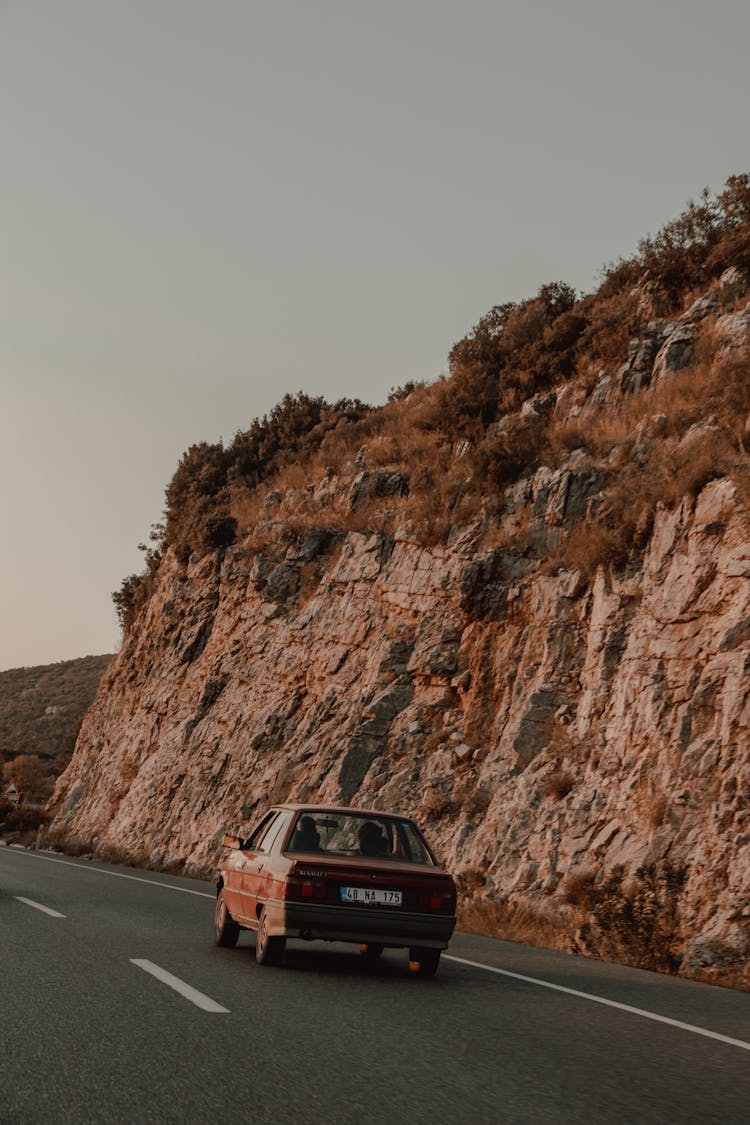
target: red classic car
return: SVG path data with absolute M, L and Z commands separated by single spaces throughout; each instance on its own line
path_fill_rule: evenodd
M 261 964 L 278 964 L 283 956 L 287 938 L 358 943 L 365 957 L 378 958 L 385 948 L 408 947 L 411 971 L 426 977 L 434 975 L 455 926 L 456 889 L 452 877 L 442 869 L 414 821 L 384 812 L 300 804 L 285 804 L 272 807 L 247 839 L 228 834 L 223 841 L 226 851 L 218 872 L 214 939 L 219 946 L 233 947 L 242 928 L 256 931 L 256 960 Z

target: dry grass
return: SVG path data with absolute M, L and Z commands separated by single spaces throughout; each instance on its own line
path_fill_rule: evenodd
M 619 527 L 609 527 L 601 521 L 594 521 L 590 523 L 579 523 L 572 530 L 567 539 L 563 540 L 554 554 L 550 556 L 546 568 L 553 571 L 563 566 L 578 571 L 585 580 L 591 580 L 599 566 L 619 566 L 626 560 L 630 544 L 628 540 L 627 528 Z
M 22 804 L 16 806 L 4 805 L 0 809 L 0 834 L 9 842 L 21 843 L 25 846 L 31 846 L 44 831 L 49 821 L 49 816 L 45 808 Z
M 57 851 L 72 857 L 89 857 L 111 864 L 178 875 L 183 872 L 185 864 L 184 859 L 176 859 L 163 863 L 157 863 L 145 848 L 130 849 L 103 842 L 95 842 L 89 839 L 65 832 L 59 829 L 45 829 L 37 838 L 37 846 Z
M 682 943 L 677 922 L 677 902 L 679 890 L 660 891 L 658 875 L 654 894 L 654 880 L 648 874 L 628 879 L 608 878 L 598 885 L 594 869 L 584 869 L 570 874 L 561 888 L 561 896 L 553 900 L 535 897 L 496 901 L 475 897 L 483 881 L 480 872 L 467 872 L 458 880 L 460 893 L 457 928 L 462 931 L 543 948 L 577 953 L 606 961 L 675 974 L 681 972 Z M 733 949 L 718 948 L 712 951 L 716 958 L 715 964 L 686 973 L 690 978 L 729 988 L 750 991 L 750 964 Z
M 603 296 L 598 300 L 588 298 L 591 318 L 581 340 L 580 349 L 589 365 L 593 360 L 600 365 L 608 366 L 620 362 L 627 350 L 628 342 L 635 332 L 641 315 L 639 295 L 633 287 L 627 287 L 609 296 Z
M 622 399 L 615 410 L 609 405 L 582 418 L 557 418 L 550 425 L 547 436 L 549 450 L 556 460 L 564 459 L 573 448 L 585 448 L 594 456 L 606 456 L 614 446 L 632 441 L 637 427 L 643 420 L 656 414 L 664 414 L 664 437 L 681 437 L 691 425 L 712 416 L 740 441 L 750 406 L 750 348 L 723 353 L 713 323 L 705 323 L 696 345 L 696 357 L 693 364 L 672 376 L 664 376 L 655 387 L 646 387 Z
M 579 909 L 584 912 L 588 911 L 595 899 L 596 891 L 596 883 L 597 871 L 591 867 L 587 867 L 570 871 L 564 881 L 561 891 L 562 898 L 568 905 Z
M 232 488 L 230 494 L 230 514 L 237 521 L 238 535 L 241 537 L 257 526 L 264 509 L 264 499 L 268 490 L 263 490 L 259 488 L 252 490 L 242 485 L 235 484 Z
M 571 936 L 575 929 L 576 922 L 574 912 L 568 907 L 545 900 L 494 901 L 485 899 L 465 899 L 459 903 L 457 926 L 459 930 L 548 949 L 571 950 Z
M 651 829 L 656 830 L 668 821 L 668 814 L 670 806 L 669 801 L 666 795 L 653 793 L 648 801 L 646 810 L 647 820 Z
M 550 797 L 555 801 L 559 801 L 565 798 L 572 790 L 575 784 L 575 778 L 569 771 L 563 770 L 555 770 L 551 775 L 547 777 L 544 783 L 542 791 L 544 797 Z
M 593 466 L 608 471 L 611 480 L 605 503 L 595 518 L 575 529 L 546 567 L 571 566 L 590 578 L 598 565 L 620 566 L 646 545 L 657 503 L 673 506 L 685 496 L 695 496 L 709 479 L 731 472 L 744 494 L 750 492 L 744 426 L 750 407 L 750 349 L 725 351 L 709 319 L 702 326 L 693 366 L 617 402 L 573 419 L 552 413 L 547 424 L 520 416 L 495 439 L 494 431 L 480 434 L 466 457 L 455 457 L 449 421 L 440 415 L 448 380 L 418 387 L 355 422 L 342 419 L 302 461 L 292 461 L 253 489 L 240 477 L 229 477 L 229 514 L 236 520 L 239 538 L 268 550 L 277 537 L 272 525 L 281 523 L 391 534 L 406 523 L 426 547 L 448 542 L 457 531 L 473 524 L 484 529 L 484 547 L 499 545 L 515 553 L 528 553 L 528 511 L 500 520 L 505 484 L 542 463 L 564 465 L 572 449 L 585 448 Z M 626 341 L 638 332 L 638 294 L 618 288 L 583 302 L 589 320 L 575 371 L 569 377 L 584 386 L 601 371 L 597 364 L 623 360 Z M 360 470 L 401 472 L 408 477 L 409 496 L 384 500 L 378 496 L 352 510 L 351 481 Z M 681 450 L 678 443 L 692 425 L 714 417 L 718 428 Z M 663 414 L 650 438 L 639 437 L 643 421 Z M 523 371 L 513 369 L 514 395 L 523 384 Z M 277 492 L 277 502 L 267 506 L 268 493 Z
M 417 539 L 427 547 L 446 542 L 455 529 L 465 527 L 480 517 L 482 501 L 476 483 L 466 476 L 467 466 L 460 460 L 454 460 L 451 448 L 440 436 L 421 428 L 403 399 L 384 406 L 378 425 L 381 430 L 354 449 L 347 436 L 328 435 L 315 456 L 303 465 L 288 465 L 253 491 L 237 481 L 232 486 L 230 512 L 237 521 L 239 535 L 249 547 L 266 552 L 278 546 L 278 524 L 297 529 L 298 536 L 311 527 L 325 526 L 344 531 L 392 533 L 408 521 Z M 365 470 L 389 470 L 396 472 L 409 467 L 409 496 L 373 497 L 366 505 L 353 509 L 350 485 L 363 466 Z M 353 458 L 362 450 L 363 465 L 355 464 Z M 274 502 L 267 504 L 269 493 L 278 494 Z M 321 487 L 326 478 L 331 487 Z
M 750 478 L 744 444 L 746 420 L 750 411 L 750 350 L 729 355 L 718 352 L 716 334 L 709 325 L 704 329 L 694 366 L 622 401 L 617 411 L 602 409 L 582 423 L 579 419 L 553 422 L 549 434 L 549 448 L 562 462 L 572 447 L 584 446 L 595 461 L 611 472 L 611 481 L 596 519 L 577 525 L 547 564 L 548 569 L 563 566 L 578 570 L 586 578 L 591 578 L 599 565 L 621 566 L 642 551 L 648 542 L 657 505 L 676 507 L 684 498 L 694 499 L 709 481 L 728 475 L 734 479 L 741 498 L 750 495 Z M 642 439 L 636 457 L 635 440 L 638 424 L 659 414 L 661 418 L 653 437 Z
M 500 549 L 512 554 L 525 554 L 529 549 L 529 535 L 531 520 L 531 511 L 527 505 L 519 511 L 500 518 L 495 510 L 496 505 L 485 502 L 481 513 L 484 519 L 484 529 L 479 546 L 481 550 L 487 551 Z
M 583 419 L 579 416 L 553 420 L 547 432 L 547 449 L 551 462 L 563 464 L 573 450 L 583 449 L 598 458 L 605 456 L 616 446 L 631 439 L 636 425 L 644 416 L 642 412 L 630 410 L 632 402 L 626 401 L 618 412 L 602 411 Z

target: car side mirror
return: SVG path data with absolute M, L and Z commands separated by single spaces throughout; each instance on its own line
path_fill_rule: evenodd
M 240 841 L 239 837 L 229 834 L 225 834 L 222 841 L 222 846 L 229 849 L 236 850 L 240 848 Z

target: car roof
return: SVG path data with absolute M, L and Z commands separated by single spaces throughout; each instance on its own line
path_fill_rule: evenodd
M 311 813 L 324 812 L 343 814 L 352 814 L 380 817 L 388 817 L 409 820 L 413 819 L 401 813 L 374 809 L 370 809 L 319 803 L 307 803 L 283 802 L 274 804 L 273 808 L 283 809 L 298 812 L 307 812 Z

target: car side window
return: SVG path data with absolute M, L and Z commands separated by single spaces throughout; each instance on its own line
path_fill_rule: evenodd
M 271 851 L 276 841 L 288 822 L 291 814 L 287 811 L 281 811 L 273 822 L 269 826 L 258 846 L 258 850 L 266 853 Z
M 254 846 L 254 850 L 258 852 L 267 853 L 270 849 L 277 834 L 285 818 L 285 813 L 282 811 L 276 811 L 271 820 L 267 823 L 265 831 L 260 835 L 257 842 Z
M 255 851 L 259 849 L 259 843 L 272 823 L 279 815 L 276 810 L 273 810 L 265 816 L 257 827 L 245 841 L 243 845 L 243 850 L 250 851 Z

